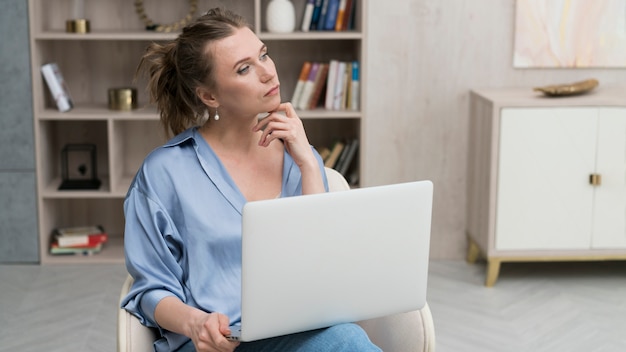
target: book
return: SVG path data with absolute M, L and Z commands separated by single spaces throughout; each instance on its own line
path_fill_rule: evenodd
M 49 63 L 41 66 L 41 71 L 54 101 L 55 101 L 57 107 L 60 112 L 67 112 L 73 108 L 73 102 L 68 88 L 65 82 L 58 66 L 56 63 Z
M 339 61 L 337 60 L 330 60 L 329 65 L 329 69 L 327 77 L 326 92 L 324 107 L 329 110 L 333 109 L 333 100 L 337 77 L 337 73 Z
M 348 100 L 350 93 L 351 84 L 352 68 L 352 62 L 347 62 L 346 64 L 346 68 L 344 72 L 344 85 L 340 103 L 339 109 L 347 109 L 348 105 Z
M 348 178 L 348 172 L 355 158 L 358 149 L 359 141 L 356 137 L 350 141 L 348 146 L 346 147 L 348 151 L 347 151 L 345 159 L 336 167 L 337 171 L 341 173 L 345 178 Z
M 89 234 L 95 233 L 104 232 L 103 226 L 98 225 L 94 225 L 92 226 L 87 226 L 67 227 L 57 228 L 55 231 L 56 234 L 60 236 L 73 236 Z
M 348 153 L 351 142 L 349 139 L 348 141 L 344 142 L 344 146 L 337 160 L 333 166 L 334 169 L 338 171 L 342 164 L 344 163 Z
M 310 30 L 317 30 L 322 8 L 323 2 L 323 0 L 315 0 L 313 12 L 311 17 Z
M 330 150 L 328 147 L 321 147 L 318 152 L 323 161 L 327 161 L 326 160 L 330 154 L 331 151 Z
M 349 9 L 346 13 L 347 22 L 346 25 L 346 30 L 351 30 L 355 29 L 355 18 L 356 14 L 357 0 L 348 0 L 352 2 L 351 3 L 349 7 Z
M 317 25 L 317 30 L 324 30 L 324 26 L 325 26 L 329 3 L 332 0 L 323 0 L 319 19 Z
M 90 247 L 105 243 L 108 241 L 108 233 L 99 233 L 97 234 L 91 234 L 86 236 L 86 238 L 62 237 L 57 238 L 56 241 L 60 247 L 64 247 L 68 248 L 75 247 Z
M 296 107 L 296 104 L 298 104 L 301 95 L 305 84 L 308 78 L 308 76 L 311 66 L 312 65 L 310 61 L 305 61 L 302 66 L 301 69 L 291 101 L 293 106 Z
M 339 61 L 337 69 L 335 85 L 334 91 L 332 99 L 332 105 L 331 109 L 336 110 L 340 110 L 341 106 L 342 98 L 344 93 L 346 76 L 345 75 L 347 63 L 343 61 Z
M 345 20 L 346 22 L 345 13 L 347 8 L 347 4 L 348 0 L 340 0 L 337 16 L 335 24 L 335 31 L 340 31 L 344 30 Z
M 313 62 L 309 71 L 308 77 L 306 81 L 303 86 L 301 95 L 298 100 L 297 105 L 293 105 L 298 109 L 304 110 L 308 108 L 308 103 L 313 93 L 315 81 L 320 66 L 320 62 Z
M 318 72 L 315 82 L 311 98 L 308 103 L 308 109 L 315 109 L 318 105 L 320 103 L 320 99 L 323 91 L 326 86 L 326 80 L 328 72 L 329 64 L 327 63 L 321 63 Z
M 348 109 L 350 96 L 351 92 L 352 83 L 352 68 L 353 62 L 346 62 L 346 67 L 344 73 L 344 80 L 343 84 L 344 84 L 341 100 L 340 107 L 343 110 Z
M 348 181 L 349 185 L 353 186 L 358 184 L 360 180 L 359 175 L 359 170 L 356 168 L 350 172 L 348 177 Z
M 359 110 L 360 92 L 360 67 L 358 61 L 353 61 L 352 64 L 351 87 L 350 88 L 350 97 L 349 108 L 352 110 Z
M 56 243 L 52 243 L 50 247 L 50 253 L 54 255 L 90 255 L 95 254 L 101 252 L 103 245 L 102 243 L 95 246 L 71 247 L 61 247 Z
M 331 152 L 325 162 L 325 167 L 334 168 L 335 165 L 343 150 L 345 146 L 345 142 L 339 140 L 337 141 L 336 141 L 331 149 Z
M 308 0 L 305 6 L 305 8 L 302 22 L 301 26 L 301 30 L 304 32 L 308 32 L 310 28 L 312 20 L 312 16 L 314 11 L 315 5 L 315 1 L 317 0 Z
M 82 227 L 74 227 L 60 228 L 54 231 L 53 239 L 53 243 L 56 243 L 60 247 L 70 247 L 93 246 L 106 242 L 108 240 L 108 236 L 101 226 L 86 226 Z
M 343 0 L 329 0 L 324 24 L 323 29 L 326 30 L 335 30 L 336 23 L 340 4 L 341 3 L 339 2 Z

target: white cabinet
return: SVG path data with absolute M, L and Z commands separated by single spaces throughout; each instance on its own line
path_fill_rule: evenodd
M 548 98 L 534 94 L 529 90 L 472 91 L 471 96 L 471 113 L 468 163 L 467 206 L 467 232 L 469 243 L 468 260 L 473 263 L 481 253 L 488 260 L 487 286 L 493 285 L 498 275 L 500 262 L 512 261 L 626 259 L 626 96 L 608 90 L 578 97 Z
M 607 108 L 601 110 L 599 117 L 596 156 L 596 173 L 602 177 L 600 186 L 595 188 L 594 201 L 592 248 L 626 248 L 626 108 L 611 109 Z

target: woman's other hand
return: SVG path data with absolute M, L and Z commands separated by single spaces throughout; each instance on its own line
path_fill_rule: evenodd
M 226 315 L 219 313 L 208 313 L 201 316 L 193 323 L 190 336 L 193 342 L 197 352 L 232 352 L 239 344 L 239 342 L 228 340 L 225 336 L 230 335 L 229 320 Z

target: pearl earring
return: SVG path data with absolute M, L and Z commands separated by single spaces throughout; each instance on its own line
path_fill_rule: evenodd
M 219 116 L 217 108 L 216 109 L 215 113 L 214 118 L 216 121 L 219 120 L 220 116 Z

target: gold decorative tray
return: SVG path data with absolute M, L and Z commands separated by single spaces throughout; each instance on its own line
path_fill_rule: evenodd
M 552 85 L 541 87 L 537 87 L 533 88 L 534 91 L 538 91 L 543 93 L 548 96 L 565 96 L 581 94 L 586 93 L 592 90 L 598 86 L 599 82 L 595 79 L 586 80 L 569 84 Z

